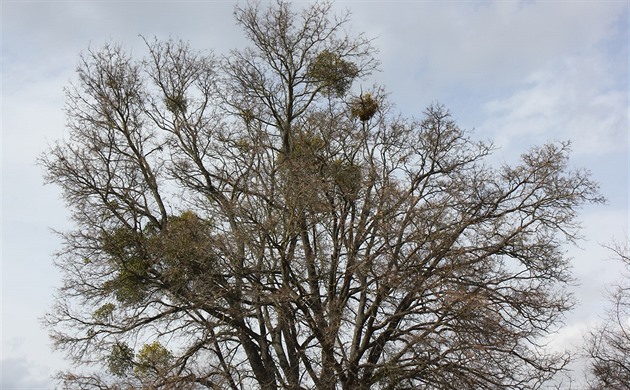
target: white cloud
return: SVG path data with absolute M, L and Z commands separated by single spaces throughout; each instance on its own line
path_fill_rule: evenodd
M 35 362 L 22 358 L 2 358 L 0 372 L 2 373 L 0 387 L 6 390 L 25 390 L 48 389 L 52 389 L 52 380 L 48 374 L 47 369 L 43 367 L 39 367 Z
M 399 2 L 389 2 L 386 9 L 379 3 L 351 3 L 353 13 L 358 16 L 359 24 L 363 30 L 380 35 L 376 42 L 382 47 L 384 60 L 396 67 L 404 67 L 413 73 L 418 71 L 425 73 L 419 76 L 428 81 L 441 84 L 502 83 L 544 65 L 551 59 L 572 55 L 601 41 L 612 33 L 625 5 L 618 2 L 529 2 L 507 1 L 475 2 Z
M 627 150 L 628 140 L 628 109 L 627 80 L 614 80 L 609 73 L 610 67 L 603 58 L 594 55 L 582 57 L 570 57 L 559 60 L 542 69 L 535 71 L 524 82 L 521 88 L 514 91 L 508 96 L 487 102 L 484 107 L 487 119 L 479 128 L 493 135 L 498 144 L 508 148 L 515 145 L 521 145 L 524 139 L 536 143 L 558 140 L 572 140 L 575 154 L 599 155 Z

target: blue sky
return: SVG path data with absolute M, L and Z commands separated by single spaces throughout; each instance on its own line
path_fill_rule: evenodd
M 578 248 L 566 248 L 574 258 L 574 274 L 580 285 L 574 288 L 579 302 L 564 328 L 550 340 L 554 348 L 577 346 L 581 341 L 583 332 L 603 315 L 603 293 L 620 275 L 620 268 L 599 244 L 626 239 L 628 232 L 628 96 L 629 2 L 623 1 L 337 1 L 334 9 L 352 11 L 350 30 L 374 37 L 383 69 L 362 85 L 367 88 L 374 83 L 385 85 L 397 107 L 406 116 L 420 116 L 425 107 L 435 101 L 446 104 L 462 128 L 475 128 L 475 138 L 493 140 L 497 146 L 496 161 L 512 162 L 531 146 L 552 140 L 573 140 L 573 164 L 591 169 L 609 203 L 605 206 L 587 207 L 582 214 L 584 240 Z M 56 187 L 43 186 L 42 171 L 34 162 L 47 145 L 64 136 L 63 89 L 73 79 L 79 53 L 110 41 L 121 42 L 139 56 L 145 54 L 140 36 L 177 37 L 189 41 L 193 47 L 226 55 L 231 48 L 242 48 L 247 42 L 232 17 L 233 1 L 171 1 L 2 1 L 2 14 L 2 387 L 6 389 L 51 388 L 50 375 L 63 366 L 62 356 L 50 351 L 46 330 L 38 322 L 53 301 L 54 287 L 61 285 L 61 276 L 52 265 L 52 254 L 62 243 L 50 230 L 69 227 L 64 204 Z

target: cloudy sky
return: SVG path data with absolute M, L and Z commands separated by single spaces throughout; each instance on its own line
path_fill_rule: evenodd
M 572 164 L 590 169 L 608 200 L 608 205 L 584 208 L 581 217 L 585 239 L 578 248 L 567 248 L 574 259 L 574 272 L 579 285 L 574 288 L 579 304 L 551 343 L 557 347 L 575 347 L 581 342 L 583 332 L 603 315 L 604 291 L 620 276 L 620 268 L 600 245 L 628 236 L 628 68 L 629 6 L 627 1 L 406 1 L 337 1 L 334 8 L 351 10 L 351 31 L 367 33 L 379 49 L 383 69 L 364 85 L 385 84 L 398 108 L 405 116 L 419 116 L 432 101 L 447 105 L 462 128 L 475 128 L 475 138 L 493 140 L 498 147 L 497 161 L 512 161 L 531 146 L 553 140 L 573 140 Z M 73 78 L 79 52 L 113 41 L 122 43 L 140 57 L 145 53 L 140 35 L 161 38 L 176 37 L 189 41 L 193 47 L 222 54 L 247 44 L 232 17 L 234 1 L 2 1 L 2 334 L 2 389 L 51 388 L 50 375 L 63 366 L 62 356 L 50 351 L 47 333 L 39 321 L 53 301 L 55 287 L 60 286 L 61 276 L 52 265 L 52 253 L 60 248 L 60 241 L 50 230 L 68 228 L 67 214 L 57 188 L 43 185 L 42 172 L 35 161 L 48 145 L 64 135 L 63 89 Z

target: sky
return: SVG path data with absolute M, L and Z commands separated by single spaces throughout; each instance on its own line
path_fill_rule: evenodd
M 629 146 L 628 141 L 629 3 L 625 1 L 508 1 L 336 1 L 334 9 L 351 11 L 350 31 L 373 37 L 382 69 L 360 85 L 366 89 L 374 83 L 383 84 L 403 116 L 421 116 L 424 108 L 436 101 L 447 106 L 461 128 L 474 129 L 474 138 L 493 141 L 497 147 L 496 161 L 513 162 L 530 147 L 549 141 L 573 141 L 572 166 L 588 168 L 608 200 L 606 205 L 589 206 L 580 211 L 584 239 L 577 248 L 566 248 L 573 261 L 576 286 L 572 287 L 578 302 L 563 328 L 549 339 L 553 348 L 578 348 L 586 331 L 604 316 L 605 293 L 621 276 L 622 268 L 601 245 L 628 239 Z M 2 56 L 1 63 L 2 184 L 2 262 L 1 389 L 52 389 L 51 375 L 66 365 L 61 354 L 51 351 L 47 333 L 40 321 L 51 305 L 62 276 L 53 265 L 53 253 L 61 248 L 61 241 L 52 231 L 70 228 L 67 211 L 57 188 L 43 184 L 41 167 L 36 164 L 37 157 L 56 140 L 64 136 L 64 88 L 74 79 L 79 53 L 109 42 L 119 42 L 141 58 L 145 53 L 141 36 L 163 38 L 174 37 L 189 41 L 193 48 L 226 54 L 232 49 L 246 47 L 247 41 L 231 15 L 236 1 L 1 1 Z

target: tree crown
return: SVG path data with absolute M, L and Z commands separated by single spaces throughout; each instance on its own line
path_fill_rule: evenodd
M 47 318 L 54 342 L 79 364 L 103 364 L 108 375 L 63 374 L 60 378 L 68 388 L 114 388 L 409 389 L 537 389 L 566 364 L 566 356 L 547 353 L 538 342 L 552 330 L 572 303 L 563 286 L 571 278 L 561 245 L 577 238 L 576 212 L 583 203 L 603 200 L 587 172 L 568 168 L 569 144 L 548 144 L 530 149 L 517 165 L 492 168 L 484 162 L 493 145 L 474 141 L 440 104 L 428 107 L 419 120 L 394 115 L 383 89 L 355 92 L 353 82 L 369 74 L 377 66 L 370 40 L 343 32 L 347 17 L 334 18 L 330 3 L 314 3 L 297 12 L 285 1 L 263 8 L 259 3 L 236 9 L 235 16 L 253 45 L 219 60 L 212 54 L 200 54 L 181 41 L 146 41 L 148 57 L 137 61 L 116 44 L 85 54 L 79 64 L 77 82 L 66 90 L 69 140 L 56 143 L 41 159 L 48 181 L 62 187 L 77 228 L 63 234 L 65 245 L 56 262 L 66 275 L 55 307 Z

